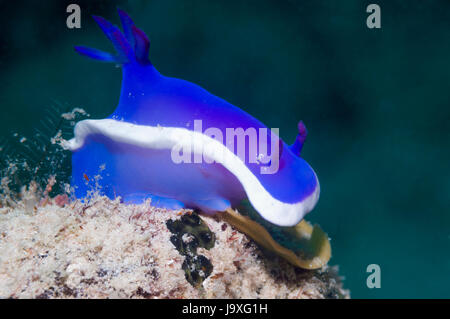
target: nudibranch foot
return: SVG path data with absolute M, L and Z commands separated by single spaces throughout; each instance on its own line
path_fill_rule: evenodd
M 244 233 L 254 240 L 259 245 L 283 258 L 293 265 L 305 269 L 311 270 L 321 268 L 327 264 L 331 256 L 331 247 L 327 234 L 317 225 L 313 226 L 304 220 L 295 226 L 287 228 L 287 231 L 290 235 L 292 241 L 296 243 L 296 249 L 289 249 L 279 244 L 271 235 L 265 227 L 246 216 L 242 215 L 233 209 L 230 208 L 220 214 L 223 219 L 240 231 Z
M 158 196 L 145 193 L 134 193 L 126 195 L 122 199 L 124 203 L 131 204 L 140 204 L 150 200 L 151 205 L 156 207 L 169 209 L 174 210 L 185 208 L 184 203 L 175 199 Z
M 213 199 L 211 200 L 197 200 L 195 206 L 199 208 L 202 212 L 207 214 L 210 215 L 214 214 L 218 211 L 224 211 L 227 209 L 231 208 L 231 204 L 228 200 L 224 199 Z

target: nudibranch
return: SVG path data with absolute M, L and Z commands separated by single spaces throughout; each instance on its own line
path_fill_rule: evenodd
M 120 196 L 126 203 L 138 203 L 150 198 L 153 205 L 172 209 L 187 208 L 197 209 L 208 214 L 221 213 L 231 223 L 252 237 L 263 246 L 283 256 L 292 263 L 304 268 L 317 268 L 326 264 L 330 256 L 328 237 L 316 226 L 300 223 L 305 215 L 312 210 L 319 198 L 319 184 L 316 174 L 300 154 L 306 135 L 305 126 L 300 121 L 298 135 L 293 145 L 288 145 L 262 123 L 244 111 L 188 81 L 164 76 L 157 71 L 149 59 L 150 42 L 145 33 L 136 27 L 130 17 L 123 11 L 119 9 L 123 32 L 116 26 L 98 16 L 93 17 L 118 53 L 112 54 L 86 47 L 74 47 L 79 54 L 98 60 L 122 65 L 123 76 L 119 105 L 107 119 L 79 121 L 75 127 L 75 137 L 66 144 L 72 152 L 72 184 L 76 198 L 85 198 L 94 186 L 102 194 L 112 198 Z M 314 247 L 306 257 L 304 250 L 297 254 L 275 242 L 265 228 L 248 217 L 239 214 L 230 208 L 239 206 L 246 199 L 265 222 L 291 232 L 307 246 L 313 242 Z

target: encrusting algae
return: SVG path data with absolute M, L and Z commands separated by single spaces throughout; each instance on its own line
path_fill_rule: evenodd
M 325 266 L 317 270 L 301 270 L 268 251 L 263 251 L 251 240 L 219 217 L 204 216 L 190 210 L 168 210 L 152 207 L 150 201 L 140 205 L 123 205 L 119 199 L 111 200 L 104 197 L 94 197 L 86 202 L 77 201 L 69 202 L 67 196 L 58 196 L 41 200 L 32 189 L 24 192 L 14 206 L 4 206 L 0 208 L 0 298 L 349 298 L 349 293 L 343 289 L 336 267 Z

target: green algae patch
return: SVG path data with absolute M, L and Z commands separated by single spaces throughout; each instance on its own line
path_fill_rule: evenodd
M 201 247 L 209 250 L 214 247 L 215 239 L 215 234 L 210 230 L 208 226 L 199 216 L 196 212 L 190 213 L 184 215 L 178 220 L 167 220 L 166 225 L 170 232 L 173 234 L 170 239 L 172 243 L 181 255 L 185 256 L 185 260 L 183 263 L 182 268 L 185 272 L 186 280 L 194 287 L 199 288 L 203 282 L 213 271 L 213 266 L 208 258 L 202 255 L 197 255 L 197 248 Z

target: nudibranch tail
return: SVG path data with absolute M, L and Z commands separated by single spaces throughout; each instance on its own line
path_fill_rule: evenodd
M 135 62 L 144 65 L 151 64 L 148 57 L 150 42 L 145 33 L 134 26 L 134 23 L 130 17 L 122 10 L 118 9 L 118 10 L 124 33 L 122 33 L 120 29 L 103 18 L 98 16 L 93 16 L 93 18 L 113 45 L 117 53 L 116 55 L 99 50 L 82 46 L 76 46 L 75 49 L 78 53 L 87 57 L 105 62 L 111 62 L 121 64 Z

